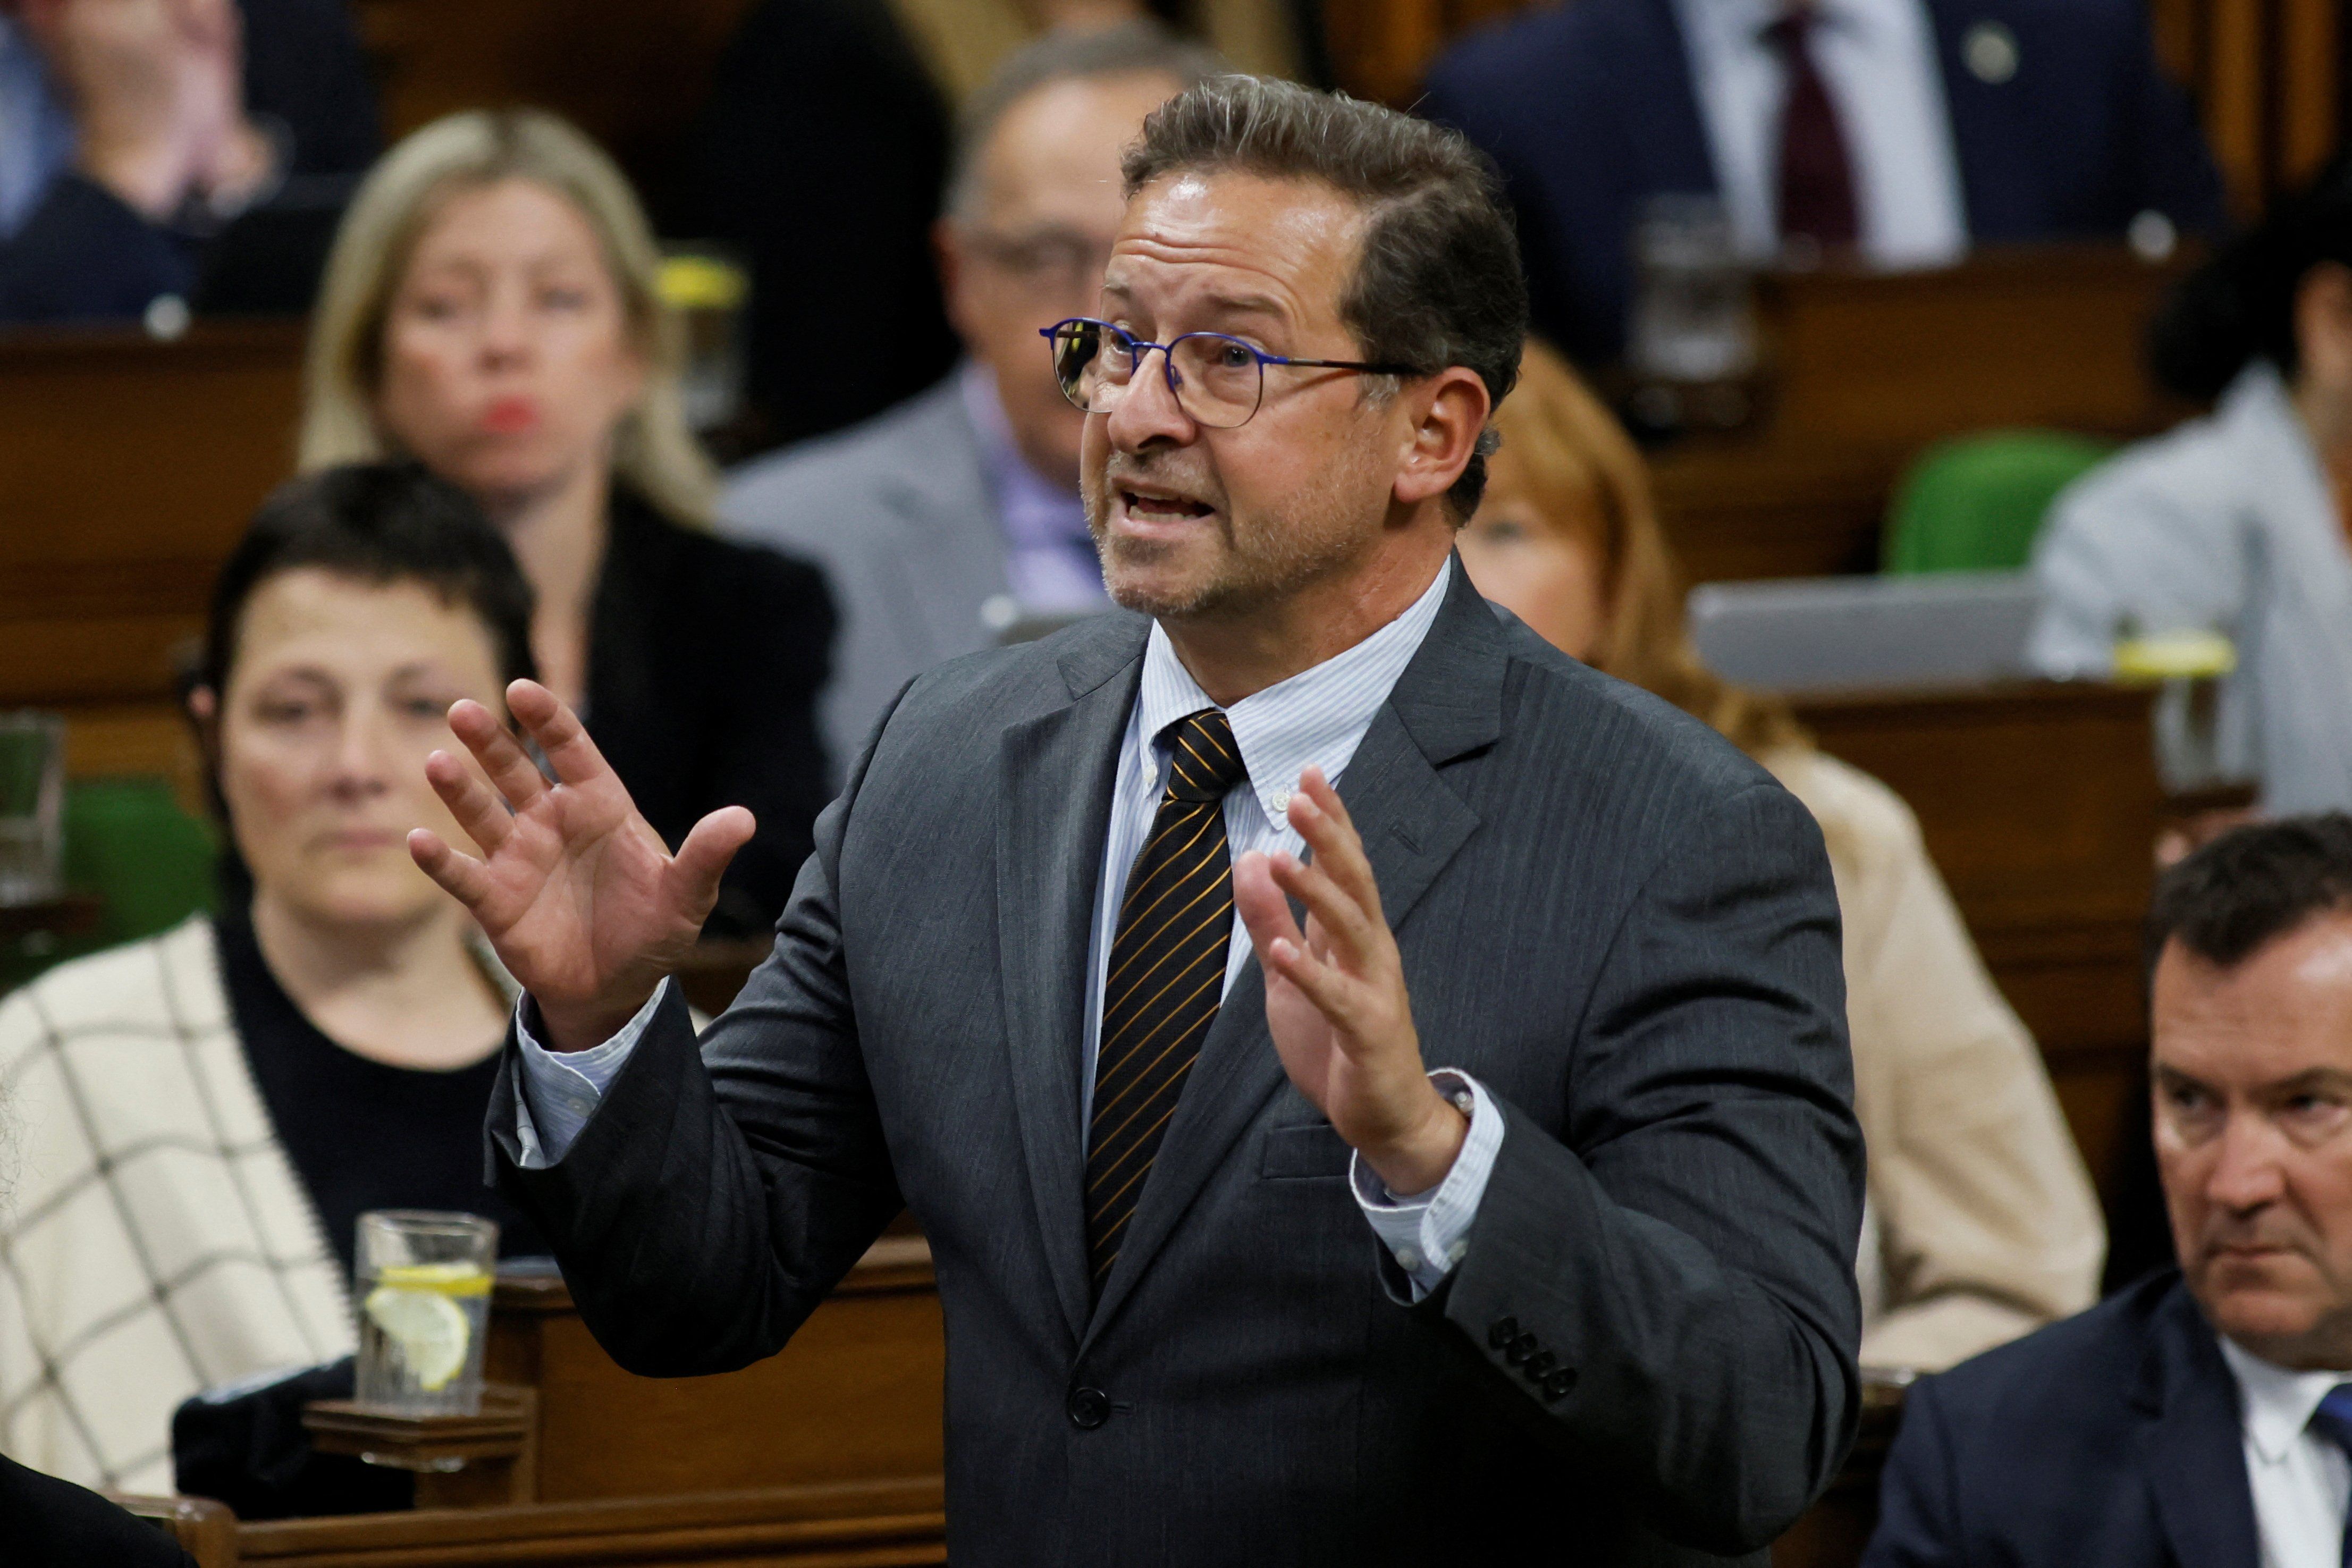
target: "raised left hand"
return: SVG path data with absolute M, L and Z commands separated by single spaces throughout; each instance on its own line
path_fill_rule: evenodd
M 1239 857 L 1233 868 L 1235 900 L 1265 974 L 1266 1014 L 1275 1046 L 1289 1079 L 1396 1194 L 1415 1194 L 1438 1185 L 1460 1152 L 1468 1122 L 1427 1079 L 1396 942 L 1382 912 L 1376 879 L 1345 807 L 1318 768 L 1304 773 L 1286 816 L 1310 849 L 1311 862 L 1254 851 Z M 1304 904 L 1307 920 L 1303 931 L 1290 910 L 1290 897 Z

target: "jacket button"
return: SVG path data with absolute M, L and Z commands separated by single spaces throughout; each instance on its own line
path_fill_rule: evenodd
M 1559 1365 L 1557 1355 L 1550 1352 L 1543 1351 L 1529 1358 L 1521 1369 L 1522 1375 L 1532 1381 L 1540 1381 Z
M 1518 1327 L 1515 1316 L 1506 1316 L 1497 1320 L 1490 1325 L 1487 1340 L 1490 1350 L 1500 1351 L 1518 1333 Z
M 1515 1366 L 1523 1364 L 1537 1352 L 1538 1342 L 1532 1333 L 1522 1333 L 1509 1342 L 1504 1352 L 1507 1362 Z
M 1576 1372 L 1564 1368 L 1551 1373 L 1542 1380 L 1540 1390 L 1546 1403 L 1555 1403 L 1570 1390 L 1576 1382 Z
M 1073 1425 L 1082 1430 L 1093 1430 L 1104 1425 L 1111 1412 L 1111 1401 L 1103 1391 L 1088 1386 L 1081 1386 L 1069 1394 L 1066 1405 L 1067 1415 Z

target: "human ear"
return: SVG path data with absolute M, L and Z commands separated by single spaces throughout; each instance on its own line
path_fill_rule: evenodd
M 1393 488 L 1395 500 L 1412 506 L 1444 494 L 1459 478 L 1472 458 L 1492 406 L 1484 380 L 1465 366 L 1451 366 L 1401 395 L 1410 422 Z
M 2298 379 L 2337 389 L 2352 388 L 2352 269 L 2336 261 L 2322 261 L 2312 266 L 2296 287 L 2294 304 L 2296 350 L 2300 366 Z

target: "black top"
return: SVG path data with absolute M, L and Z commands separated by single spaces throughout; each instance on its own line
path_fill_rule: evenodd
M 270 972 L 256 941 L 247 907 L 239 903 L 213 921 L 233 1021 L 270 1119 L 349 1278 L 353 1270 L 356 1219 L 364 1211 L 384 1208 L 457 1209 L 498 1221 L 501 1256 L 543 1255 L 551 1250 L 537 1229 L 503 1194 L 485 1184 L 481 1128 L 499 1061 L 495 1049 L 479 1063 L 452 1071 L 405 1068 L 373 1061 L 336 1044 L 301 1013 Z
M 758 818 L 758 835 L 733 859 L 708 929 L 715 935 L 756 934 L 772 925 L 811 847 L 811 825 L 831 795 L 816 717 L 816 699 L 827 677 L 835 622 L 832 601 L 820 572 L 803 560 L 675 525 L 631 493 L 616 492 L 591 626 L 585 721 L 595 742 L 654 828 L 674 850 L 700 816 L 724 805 L 747 805 Z
M 193 1561 L 161 1527 L 136 1518 L 93 1492 L 29 1469 L 0 1455 L 0 1544 L 5 1544 L 5 1562 L 12 1568 L 194 1568 Z

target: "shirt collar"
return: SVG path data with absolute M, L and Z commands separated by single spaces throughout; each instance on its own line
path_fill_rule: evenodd
M 1442 605 L 1454 566 L 1450 557 L 1426 590 L 1399 616 L 1344 652 L 1224 709 L 1249 775 L 1249 786 L 1271 825 L 1284 827 L 1288 798 L 1306 765 L 1318 764 L 1335 784 L 1396 682 L 1424 639 Z M 1139 696 L 1139 715 L 1142 737 L 1152 744 L 1167 726 L 1192 712 L 1216 706 L 1186 670 L 1163 629 L 1155 622 L 1148 639 Z
M 958 371 L 961 395 L 1007 542 L 1019 549 L 1074 544 L 1091 546 L 1083 504 L 1076 494 L 1038 474 L 1018 449 L 988 367 L 966 359 Z
M 2327 1371 L 2301 1372 L 2278 1366 L 2251 1353 L 2225 1336 L 2217 1336 L 2220 1347 L 2240 1387 L 2242 1420 L 2247 1436 L 2266 1463 L 2276 1464 L 2285 1458 L 2307 1427 L 2321 1400 L 2336 1387 L 2352 1379 L 2352 1373 Z

